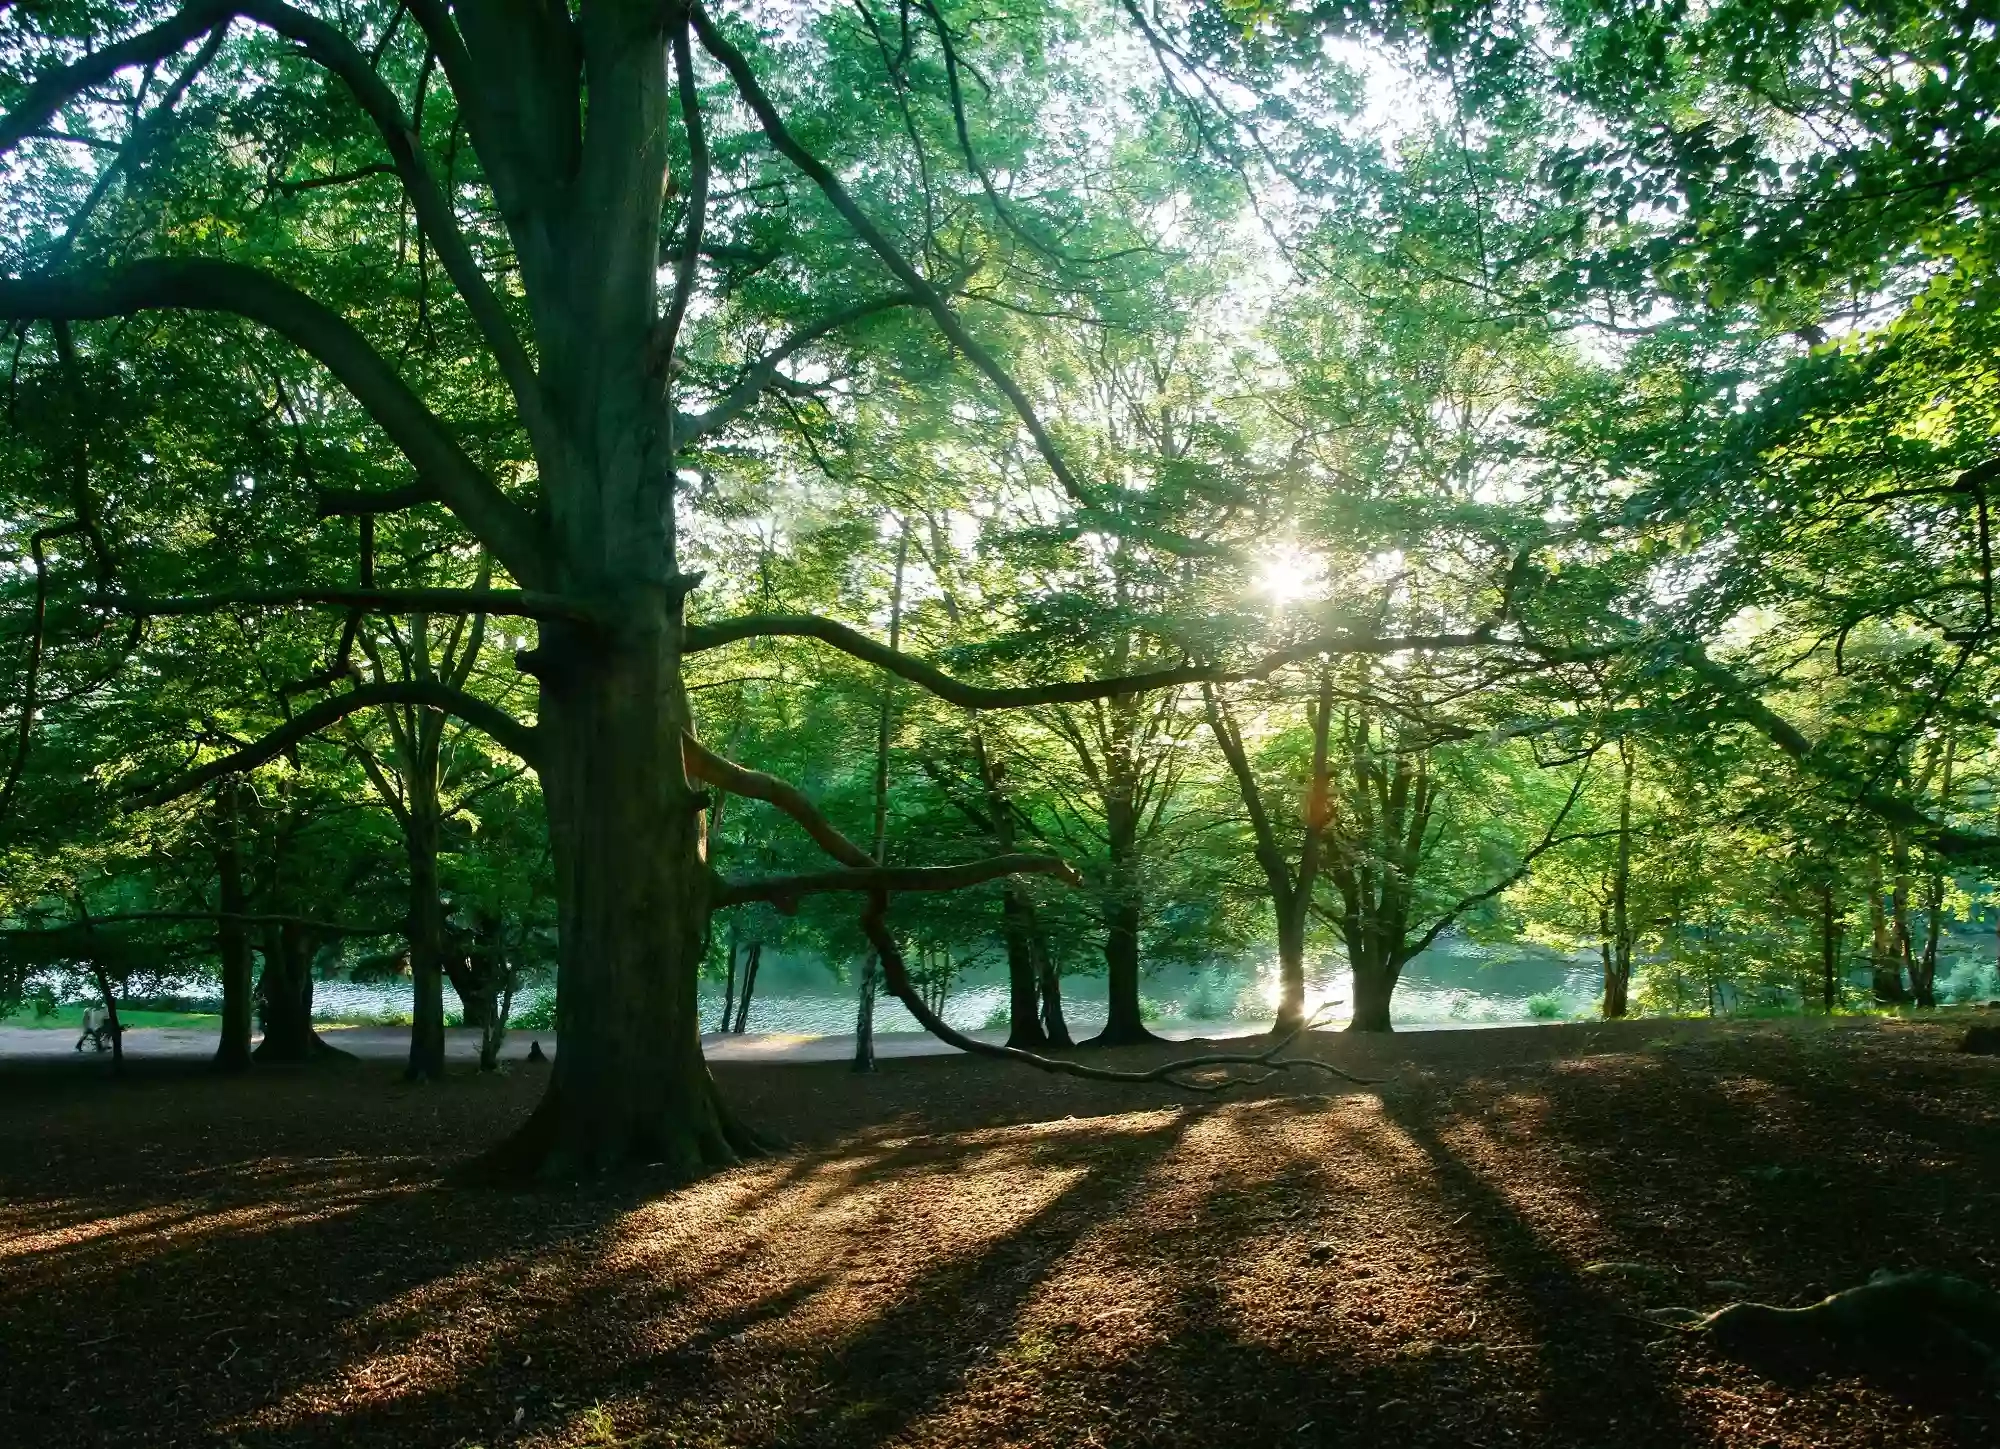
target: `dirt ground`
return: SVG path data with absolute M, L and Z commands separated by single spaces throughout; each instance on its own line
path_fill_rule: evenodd
M 1852 1359 L 1749 1364 L 1641 1318 L 1647 1306 L 1806 1302 L 1885 1268 L 1938 1267 L 2000 1288 L 2000 1060 L 1955 1054 L 1957 1023 L 1629 1024 L 1316 1040 L 1311 1048 L 1388 1084 L 1336 1090 L 1302 1074 L 1241 1097 L 1192 1101 L 1167 1089 L 1085 1084 L 964 1057 L 896 1060 L 868 1079 L 833 1065 L 719 1065 L 716 1075 L 749 1118 L 795 1144 L 783 1153 L 676 1192 L 658 1183 L 522 1194 L 446 1187 L 441 1174 L 525 1113 L 541 1086 L 536 1068 L 409 1088 L 378 1062 L 225 1081 L 173 1062 L 113 1083 L 96 1062 L 0 1067 L 0 1443 L 9 1446 L 991 1445 L 1722 1446 L 1986 1446 L 2000 1443 L 2000 1403 L 1983 1383 Z

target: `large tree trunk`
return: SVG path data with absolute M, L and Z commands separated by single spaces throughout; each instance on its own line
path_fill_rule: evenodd
M 1158 1040 L 1143 1022 L 1140 1005 L 1140 904 L 1129 895 L 1121 894 L 1111 902 L 1106 912 L 1107 1018 L 1104 1028 L 1085 1045 L 1105 1047 L 1144 1043 Z
M 312 1019 L 313 991 L 312 965 L 317 945 L 304 927 L 294 924 L 266 926 L 264 933 L 264 966 L 259 981 L 258 999 L 264 1033 L 253 1055 L 258 1064 L 303 1064 L 321 1056 L 347 1056 L 318 1038 Z
M 725 1114 L 701 1053 L 696 991 L 708 911 L 708 874 L 702 843 L 701 799 L 684 778 L 681 737 L 689 722 L 679 674 L 677 605 L 664 588 L 627 600 L 624 636 L 613 640 L 563 639 L 555 627 L 544 628 L 540 731 L 546 743 L 541 767 L 555 860 L 560 934 L 557 1000 L 558 1051 L 546 1097 L 503 1156 L 560 1178 L 599 1173 L 628 1164 L 659 1164 L 680 1179 L 729 1163 L 755 1144 Z
M 582 6 L 574 31 L 587 80 L 588 116 L 566 178 L 508 220 L 520 246 L 549 421 L 535 442 L 552 587 L 592 601 L 608 619 L 600 628 L 545 622 L 528 663 L 539 678 L 538 763 L 549 823 L 558 907 L 557 1052 L 544 1101 L 491 1163 L 565 1178 L 654 1163 L 681 1179 L 733 1162 L 758 1144 L 727 1115 L 701 1053 L 697 989 L 711 906 L 703 796 L 685 778 L 682 743 L 692 724 L 680 659 L 684 595 L 695 581 L 680 575 L 675 534 L 676 445 L 670 392 L 672 345 L 659 332 L 663 203 L 676 124 L 667 24 L 676 10 L 633 2 Z M 575 77 L 558 75 L 566 98 Z
M 1352 954 L 1353 1012 L 1347 1031 L 1389 1033 L 1392 1029 L 1390 1007 L 1401 964 L 1392 965 L 1368 952 Z
M 218 924 L 217 940 L 222 989 L 221 1029 L 213 1064 L 219 1069 L 232 1072 L 248 1070 L 252 1060 L 254 966 L 249 935 L 241 916 L 248 910 L 241 854 L 240 786 L 232 779 L 218 793 L 216 822 L 219 904 L 223 915 Z

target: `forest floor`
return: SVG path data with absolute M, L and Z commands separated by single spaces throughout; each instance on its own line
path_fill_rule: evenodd
M 1387 1084 L 1337 1090 L 1303 1072 L 1223 1099 L 1074 1081 L 969 1057 L 904 1058 L 863 1079 L 834 1064 L 718 1064 L 715 1074 L 746 1116 L 794 1145 L 686 1189 L 628 1179 L 613 1188 L 516 1193 L 446 1186 L 444 1172 L 521 1117 L 541 1089 L 538 1067 L 414 1088 L 377 1062 L 221 1081 L 187 1063 L 159 1062 L 118 1081 L 70 1062 L 0 1066 L 0 1444 L 11 1446 L 1000 1445 L 1734 1446 L 1989 1446 L 2000 1442 L 2000 1405 L 1987 1385 L 1886 1361 L 1745 1362 L 1639 1316 L 1650 1306 L 1807 1302 L 1887 1268 L 1932 1267 L 2000 1287 L 2000 1059 L 1955 1053 L 1967 1016 L 1936 1021 L 1667 1022 L 1312 1040 L 1310 1049 Z

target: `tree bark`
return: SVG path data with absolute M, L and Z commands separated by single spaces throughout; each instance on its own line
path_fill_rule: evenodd
M 1874 854 L 1870 862 L 1871 968 L 1873 997 L 1880 1004 L 1898 1004 L 1907 1000 L 1884 900 L 1884 878 L 1879 854 Z
M 1112 900 L 1106 910 L 1107 1018 L 1104 1028 L 1085 1045 L 1105 1047 L 1138 1044 L 1158 1040 L 1144 1023 L 1140 1005 L 1140 906 L 1136 899 L 1121 893 Z
M 1107 1020 L 1103 1029 L 1087 1042 L 1087 1046 L 1106 1047 L 1147 1043 L 1159 1039 L 1144 1025 L 1140 1004 L 1141 938 L 1142 913 L 1137 854 L 1137 812 L 1122 758 L 1114 756 L 1110 764 L 1114 784 L 1105 803 L 1109 860 L 1103 917 L 1106 933 L 1104 950 L 1107 972 Z
M 319 1038 L 312 1021 L 313 985 L 312 966 L 318 945 L 303 926 L 292 924 L 271 924 L 264 928 L 264 967 L 259 979 L 258 999 L 264 1034 L 252 1056 L 260 1064 L 304 1064 L 320 1056 L 346 1056 Z
M 544 628 L 541 702 L 542 772 L 555 864 L 559 925 L 557 1027 L 559 1046 L 545 1099 L 518 1135 L 494 1154 L 494 1165 L 563 1178 L 599 1174 L 632 1164 L 659 1164 L 680 1180 L 732 1162 L 757 1144 L 726 1114 L 700 1050 L 697 986 L 707 922 L 709 880 L 703 837 L 702 798 L 684 774 L 681 740 L 691 724 L 680 676 L 678 597 L 664 586 L 633 592 L 619 636 L 573 639 L 560 628 Z M 602 475 L 611 479 L 627 468 L 649 477 L 643 458 L 629 458 Z M 616 550 L 627 540 L 606 536 L 600 546 Z
M 445 1054 L 443 988 L 450 945 L 438 871 L 439 820 L 434 788 L 434 776 L 427 781 L 420 770 L 412 772 L 406 842 L 410 881 L 409 916 L 406 928 L 409 942 L 413 993 L 413 1012 L 409 1053 L 405 1075 L 408 1080 L 440 1080 L 444 1074 Z
M 248 932 L 239 917 L 248 911 L 241 854 L 240 784 L 231 779 L 218 790 L 216 820 L 219 906 L 224 915 L 218 922 L 217 941 L 223 996 L 220 1037 L 213 1061 L 217 1069 L 229 1072 L 245 1071 L 250 1067 L 253 1024 L 253 962 Z
M 1002 891 L 1002 936 L 1007 958 L 1009 991 L 1009 1046 L 1027 1050 L 1040 1050 L 1050 1044 L 1040 1016 L 1040 991 L 1031 926 L 1032 909 L 1024 891 L 1010 880 Z
M 1912 971 L 1912 995 L 1916 1006 L 1933 1009 L 1937 1004 L 1935 982 L 1942 931 L 1942 909 L 1945 892 L 1945 879 L 1941 872 L 1934 869 L 1927 878 L 1925 899 L 1926 931 L 1924 947 Z
M 881 686 L 873 786 L 874 825 L 871 858 L 879 865 L 889 865 L 886 857 L 889 760 L 894 704 L 893 676 L 885 676 Z M 871 950 L 859 974 L 853 1071 L 864 1073 L 875 1071 L 873 1016 L 879 980 L 879 955 Z M 901 522 L 894 567 L 888 645 L 891 652 L 899 651 L 904 583 L 909 543 L 908 521 Z
M 509 971 L 497 1006 L 482 1029 L 479 1063 L 480 1072 L 497 1071 L 501 1049 L 504 1043 L 515 992 L 515 976 Z
M 1353 1010 L 1348 1032 L 1388 1033 L 1393 1030 L 1390 1015 L 1390 1006 L 1401 967 L 1361 957 L 1352 962 Z
M 1829 1016 L 1837 1009 L 1841 996 L 1838 966 L 1839 929 L 1833 881 L 1829 880 L 1822 883 L 1820 890 L 1821 962 L 1823 1009 Z
M 1633 950 L 1633 936 L 1629 915 L 1629 892 L 1631 868 L 1631 814 L 1633 771 L 1632 749 L 1629 742 L 1620 740 L 1621 778 L 1618 832 L 1612 879 L 1610 908 L 1611 948 L 1607 957 L 1602 1012 L 1604 1019 L 1620 1019 L 1627 1014 Z
M 850 1067 L 854 1072 L 865 1073 L 875 1071 L 873 1035 L 874 1009 L 879 983 L 879 966 L 877 954 L 871 950 L 865 956 L 858 977 L 855 1051 Z
M 743 986 L 732 1034 L 745 1034 L 763 947 L 762 941 L 752 941 L 745 963 Z
M 736 989 L 739 945 L 737 927 L 732 919 L 727 942 L 727 965 L 725 985 L 725 996 L 718 1030 L 725 1034 L 732 1032 Z
M 1037 921 L 1032 938 L 1035 953 L 1040 994 L 1042 1031 L 1050 1048 L 1069 1049 L 1075 1044 L 1067 1025 L 1063 1010 L 1059 967 Z
M 1280 999 L 1272 1030 L 1274 1034 L 1283 1035 L 1297 1031 L 1305 1021 L 1305 951 L 1310 897 L 1303 893 L 1289 890 L 1277 901 L 1278 951 Z
M 504 940 L 504 923 L 481 912 L 474 920 L 470 949 L 463 954 L 451 950 L 444 957 L 445 972 L 460 1001 L 463 1025 L 486 1032 L 499 1014 L 498 1002 L 510 978 Z

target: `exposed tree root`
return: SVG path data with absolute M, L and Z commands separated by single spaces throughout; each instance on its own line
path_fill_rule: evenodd
M 779 1144 L 740 1121 L 710 1086 L 704 1109 L 684 1114 L 661 1113 L 658 1120 L 618 1132 L 579 1133 L 567 1119 L 559 1087 L 552 1086 L 526 1121 L 508 1137 L 454 1170 L 449 1179 L 459 1186 L 526 1188 L 597 1178 L 627 1168 L 661 1169 L 672 1183 L 685 1184 L 746 1161 L 770 1155 Z
M 1864 1353 L 1876 1361 L 1891 1360 L 1917 1367 L 1933 1367 L 1954 1359 L 2000 1381 L 2000 1294 L 1962 1278 L 1930 1270 L 1902 1274 L 1878 1273 L 1866 1284 L 1844 1290 L 1805 1307 L 1782 1308 L 1755 1302 L 1734 1302 L 1707 1314 L 1684 1308 L 1656 1308 L 1648 1318 L 1706 1337 L 1733 1353 L 1795 1355 L 1834 1352 Z

